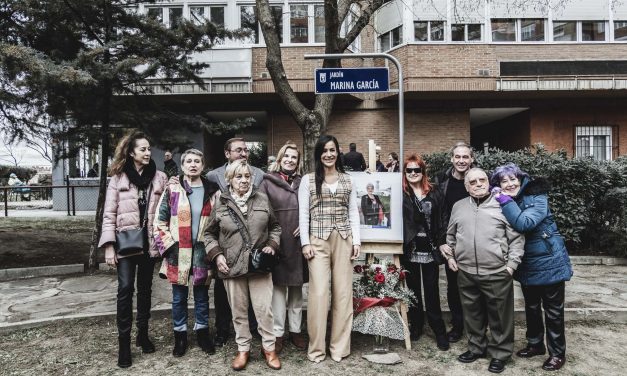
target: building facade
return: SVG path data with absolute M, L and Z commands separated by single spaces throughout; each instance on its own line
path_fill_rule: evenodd
M 550 150 L 564 149 L 572 156 L 592 156 L 597 159 L 610 160 L 627 153 L 627 4 L 621 0 L 395 0 L 385 2 L 348 52 L 388 52 L 400 60 L 404 72 L 405 110 L 405 150 L 427 153 L 446 149 L 457 141 L 470 141 L 477 149 L 489 144 L 509 151 L 541 142 Z M 219 121 L 252 116 L 257 120 L 256 126 L 243 133 L 249 140 L 267 142 L 269 152 L 274 153 L 288 140 L 302 143 L 302 135 L 277 96 L 265 65 L 266 53 L 252 0 L 173 0 L 140 5 L 134 11 L 146 13 L 172 27 L 182 18 L 199 21 L 206 19 L 230 29 L 247 28 L 251 35 L 244 40 L 229 40 L 193 57 L 211 64 L 201 75 L 207 84 L 205 91 L 192 84 L 178 84 L 169 92 L 155 92 L 165 104 L 190 113 L 207 113 Z M 288 78 L 301 99 L 309 105 L 314 101 L 314 68 L 322 66 L 320 61 L 302 59 L 304 54 L 324 52 L 324 10 L 322 1 L 270 1 L 282 44 L 282 56 Z M 398 150 L 397 93 L 338 95 L 327 132 L 337 136 L 345 150 L 354 141 L 363 152 L 369 139 L 374 139 L 384 154 Z M 222 162 L 222 138 L 204 136 L 204 145 L 213 166 Z M 387 63 L 380 59 L 344 60 L 343 66 L 381 66 Z M 360 11 L 354 3 L 351 13 L 341 29 L 346 30 Z M 390 79 L 393 86 L 398 87 L 397 71 L 390 66 Z

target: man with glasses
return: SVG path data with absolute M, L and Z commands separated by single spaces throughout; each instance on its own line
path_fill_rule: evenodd
M 453 205 L 458 201 L 469 196 L 468 192 L 464 186 L 464 177 L 468 171 L 473 166 L 474 160 L 474 154 L 470 146 L 462 142 L 457 142 L 451 150 L 451 160 L 452 166 L 444 173 L 435 178 L 435 182 L 444 198 L 441 202 L 442 223 L 445 229 L 449 222 L 448 219 L 451 215 Z M 447 335 L 448 341 L 452 343 L 457 342 L 461 339 L 464 327 L 464 320 L 462 307 L 457 283 L 458 273 L 452 270 L 445 263 L 445 269 L 447 280 L 447 301 L 452 317 L 451 321 L 452 327 Z M 451 250 L 446 243 L 446 239 L 439 239 L 440 250 L 445 257 L 453 256 Z
M 492 358 L 487 371 L 494 373 L 502 373 L 513 352 L 514 340 L 514 307 L 513 274 L 520 263 L 524 252 L 525 237 L 514 230 L 501 211 L 500 205 L 489 191 L 489 183 L 487 175 L 483 169 L 472 168 L 465 174 L 464 183 L 470 197 L 459 200 L 453 207 L 447 232 L 447 245 L 453 252 L 446 254 L 447 264 L 450 269 L 459 273 L 457 281 L 464 313 L 464 320 L 468 338 L 468 350 L 457 357 L 460 362 L 469 363 L 488 355 Z M 488 325 L 490 330 L 490 337 L 486 336 Z
M 216 317 L 215 320 L 216 333 L 215 338 L 215 345 L 220 347 L 224 345 L 229 336 L 232 316 L 224 285 L 221 279 L 216 278 L 214 281 L 214 301 Z M 249 150 L 243 138 L 232 138 L 227 140 L 224 146 L 224 152 L 227 163 L 207 173 L 206 177 L 211 182 L 218 184 L 222 192 L 227 192 L 229 188 L 225 178 L 226 167 L 231 163 L 240 159 L 248 160 L 249 154 Z M 260 169 L 251 165 L 252 176 L 254 189 L 258 188 L 263 179 L 264 172 Z M 251 310 L 249 308 L 249 322 L 250 330 L 253 335 L 258 334 L 257 329 L 257 323 Z

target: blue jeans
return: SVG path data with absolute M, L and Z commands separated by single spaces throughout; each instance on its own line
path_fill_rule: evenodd
M 172 315 L 174 331 L 187 331 L 188 307 L 188 301 L 189 287 L 187 286 L 172 284 Z M 208 327 L 209 304 L 208 299 L 208 286 L 204 285 L 199 285 L 197 286 L 193 286 L 194 304 L 195 319 L 194 330 L 204 329 Z

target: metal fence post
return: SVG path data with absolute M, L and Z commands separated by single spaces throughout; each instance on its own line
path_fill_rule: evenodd
M 4 199 L 5 213 L 5 217 L 8 217 L 8 196 L 9 192 L 8 188 L 5 187 L 4 190 Z
M 70 186 L 69 175 L 66 175 L 66 190 L 67 202 L 66 200 L 67 206 L 67 215 L 70 216 Z
M 72 208 L 73 216 L 76 216 L 76 211 L 75 194 L 75 187 L 73 186 L 71 187 L 72 199 Z

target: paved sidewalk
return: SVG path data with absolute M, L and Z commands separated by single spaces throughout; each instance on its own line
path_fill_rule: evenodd
M 92 275 L 46 277 L 0 282 L 0 330 L 6 330 L 17 327 L 26 327 L 65 318 L 105 315 L 115 315 L 117 280 L 116 272 L 102 272 Z M 627 322 L 627 266 L 574 265 L 575 275 L 566 288 L 566 319 L 611 320 L 615 322 Z M 168 282 L 159 278 L 155 272 L 152 297 L 153 311 L 169 312 L 171 300 L 171 289 Z M 517 318 L 524 318 L 524 304 L 521 292 L 517 285 L 515 293 L 515 306 Z M 442 270 L 440 276 L 440 291 L 443 311 L 447 312 L 445 275 Z M 210 293 L 211 300 L 214 293 Z

